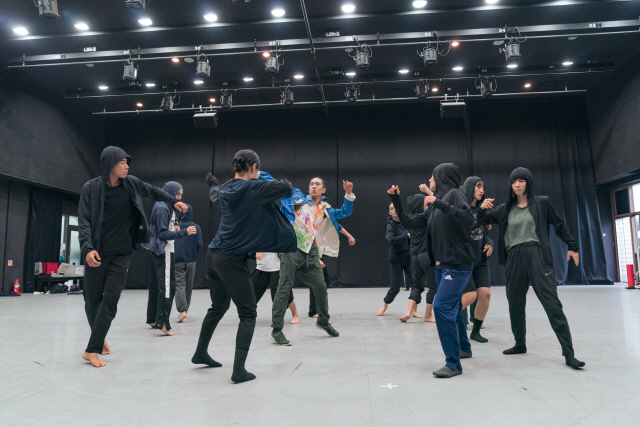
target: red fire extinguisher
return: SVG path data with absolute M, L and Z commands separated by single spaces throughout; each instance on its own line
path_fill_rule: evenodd
M 19 280 L 20 279 L 16 278 L 13 289 L 11 293 L 11 294 L 22 295 L 22 293 L 20 290 L 20 285 Z

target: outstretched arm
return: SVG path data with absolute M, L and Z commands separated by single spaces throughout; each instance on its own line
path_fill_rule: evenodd
M 211 202 L 215 204 L 219 202 L 218 201 L 219 184 L 216 178 L 210 173 L 206 175 L 206 181 L 209 186 L 209 197 Z
M 156 201 L 162 201 L 166 202 L 170 204 L 175 208 L 185 213 L 188 209 L 187 205 L 173 197 L 168 193 L 161 189 L 136 178 L 140 184 L 139 188 L 143 196 L 154 199 Z
M 410 216 L 405 213 L 400 196 L 400 190 L 398 186 L 392 186 L 387 192 L 389 195 L 402 225 L 407 229 L 414 229 L 424 227 L 426 227 L 428 220 L 428 212 L 426 211 L 420 214 Z
M 498 206 L 494 208 L 493 203 L 495 199 L 485 199 L 480 207 L 479 206 L 477 217 L 477 222 L 482 225 L 499 224 L 501 216 L 504 214 L 505 205 L 503 204 Z
M 356 198 L 352 191 L 353 191 L 353 183 L 347 181 L 343 181 L 343 187 L 345 191 L 345 199 L 340 209 L 334 209 L 334 214 L 336 219 L 340 219 L 345 218 L 349 216 L 353 213 L 353 202 Z
M 470 228 L 475 220 L 471 209 L 464 199 L 460 195 L 460 193 L 455 193 L 456 199 L 455 204 L 447 203 L 440 199 L 433 196 L 429 196 L 425 197 L 425 204 L 429 204 L 433 203 L 434 207 L 441 210 L 444 214 L 448 215 L 453 222 Z

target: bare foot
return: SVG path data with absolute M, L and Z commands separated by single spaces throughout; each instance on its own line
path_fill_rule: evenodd
M 418 318 L 423 318 L 423 316 L 418 314 L 417 310 L 416 312 L 415 310 L 412 314 L 413 317 Z
M 187 312 L 185 311 L 186 312 L 181 312 L 177 321 L 177 323 L 182 323 L 187 317 Z
M 105 339 L 103 346 L 102 355 L 106 355 L 111 354 L 110 348 Z
M 388 307 L 388 304 L 384 303 L 382 308 L 379 311 L 378 309 L 377 315 L 380 316 L 384 315 Z
M 161 330 L 164 333 L 169 336 L 172 336 L 176 335 L 175 333 L 171 331 L 166 329 L 166 325 L 165 324 Z
M 424 322 L 436 323 L 436 320 L 434 316 L 424 317 Z
M 148 323 L 148 324 L 151 328 L 155 328 L 155 323 Z
M 410 314 L 406 314 L 399 319 L 403 322 L 407 322 L 411 316 Z
M 83 359 L 90 362 L 94 367 L 102 367 L 106 366 L 106 362 L 100 360 L 98 357 L 97 353 L 90 353 L 84 352 L 82 356 Z
M 290 324 L 299 324 L 299 316 L 294 316 L 291 321 Z
M 317 318 L 318 318 L 318 314 L 317 314 L 312 317 Z

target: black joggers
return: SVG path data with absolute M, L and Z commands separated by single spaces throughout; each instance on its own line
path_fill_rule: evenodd
M 85 276 L 83 293 L 86 313 L 91 330 L 91 336 L 87 347 L 85 351 L 89 353 L 102 353 L 104 342 L 112 321 L 115 317 L 117 310 L 117 304 L 126 282 L 130 261 L 130 254 L 125 255 L 107 256 L 101 256 L 101 265 L 97 267 L 85 266 Z
M 421 303 L 421 295 L 425 288 L 427 288 L 427 304 L 433 304 L 434 299 L 437 291 L 437 286 L 435 268 L 431 266 L 430 260 L 428 254 L 425 252 L 411 257 L 411 266 L 412 280 L 413 284 L 411 288 L 411 292 L 409 298 L 419 304 Z
M 507 282 L 506 289 L 512 329 L 517 347 L 526 348 L 526 316 L 525 312 L 526 296 L 530 284 L 541 303 L 547 315 L 552 328 L 556 334 L 562 348 L 562 353 L 565 357 L 574 356 L 571 334 L 567 320 L 557 293 L 557 284 L 553 267 L 544 264 L 541 247 L 537 244 L 523 244 L 510 249 L 508 254 L 506 266 L 506 274 Z
M 399 292 L 406 279 L 406 285 L 409 289 L 413 286 L 413 282 L 411 270 L 411 257 L 409 251 L 404 251 L 396 253 L 396 259 L 391 261 L 390 262 L 390 288 L 384 299 L 384 303 L 391 304 Z
M 149 252 L 153 262 L 156 279 L 150 284 L 147 311 L 147 323 L 155 323 L 155 329 L 161 329 L 165 326 L 167 331 L 171 329 L 169 317 L 176 289 L 175 270 L 175 253 L 165 252 L 161 257 L 150 251 Z

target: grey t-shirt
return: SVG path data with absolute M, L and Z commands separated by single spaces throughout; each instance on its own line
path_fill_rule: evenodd
M 516 205 L 511 208 L 509 213 L 507 229 L 505 235 L 505 245 L 508 251 L 515 246 L 526 243 L 539 243 L 539 240 L 537 236 L 535 223 L 531 214 L 530 214 L 528 206 L 521 208 Z

